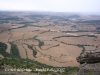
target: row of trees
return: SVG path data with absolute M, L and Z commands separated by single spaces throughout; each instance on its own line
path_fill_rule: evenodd
M 63 36 L 59 36 L 52 38 L 54 39 L 64 37 L 83 37 L 81 36 L 93 37 L 98 38 L 98 36 L 92 35 L 81 35 L 77 36 L 71 35 L 61 35 Z
M 15 57 L 16 57 L 20 58 L 19 51 L 17 47 L 17 45 L 13 44 L 15 43 L 10 42 L 11 47 L 11 51 L 10 54 L 14 56 Z
M 0 54 L 4 56 L 5 57 L 10 57 L 9 53 L 6 52 L 7 46 L 7 45 L 1 42 L 0 43 Z
M 44 42 L 38 39 L 37 39 L 37 35 L 33 37 L 33 40 L 37 40 L 39 43 L 38 47 L 39 45 L 39 48 L 42 48 L 40 47 L 44 45 Z
M 44 44 L 44 42 L 40 40 L 38 40 L 39 44 L 40 49 Z
M 79 45 L 76 46 L 83 48 L 81 54 L 80 52 L 80 56 L 82 53 L 83 55 L 85 51 L 85 47 L 82 45 L 77 44 Z
M 36 58 L 37 52 L 35 49 L 33 49 L 33 45 L 27 45 L 29 49 L 33 50 L 33 56 Z

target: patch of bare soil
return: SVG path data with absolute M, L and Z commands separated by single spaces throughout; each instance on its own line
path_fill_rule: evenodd
M 5 43 L 7 46 L 6 53 L 7 51 L 10 55 L 11 45 L 9 43 Z

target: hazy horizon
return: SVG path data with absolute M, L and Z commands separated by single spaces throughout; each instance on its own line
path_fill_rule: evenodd
M 99 13 L 100 11 L 99 6 L 100 8 L 100 0 L 86 0 L 88 1 L 80 0 L 41 0 L 43 1 L 39 0 L 0 0 L 0 10 L 5 11 L 42 11 L 57 12 L 77 12 L 92 13 Z

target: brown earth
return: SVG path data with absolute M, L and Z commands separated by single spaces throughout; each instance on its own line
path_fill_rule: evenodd
M 20 57 L 23 58 L 27 58 L 26 51 L 23 46 L 22 44 L 17 44 L 18 50 L 19 48 Z

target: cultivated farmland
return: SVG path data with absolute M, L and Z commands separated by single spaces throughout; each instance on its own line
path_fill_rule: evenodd
M 79 66 L 78 62 L 76 61 L 76 57 L 80 55 L 82 52 L 92 50 L 99 50 L 100 48 L 100 34 L 99 25 L 100 23 L 96 21 L 92 17 L 88 17 L 88 15 L 81 15 L 79 14 L 80 17 L 77 18 L 73 16 L 74 17 L 69 17 L 68 18 L 69 14 L 66 14 L 66 15 L 62 13 L 61 15 L 57 14 L 55 17 L 55 14 L 48 14 L 44 15 L 40 13 L 35 16 L 34 14 L 26 12 L 31 15 L 28 15 L 24 13 L 23 12 L 23 16 L 19 15 L 21 14 L 19 11 L 19 14 L 13 13 L 15 15 L 10 14 L 10 16 L 5 15 L 8 17 L 16 16 L 20 16 L 21 19 L 15 20 L 8 20 L 9 23 L 4 23 L 0 24 L 1 28 L 2 27 L 0 31 L 0 42 L 2 42 L 6 44 L 7 46 L 6 52 L 10 54 L 15 55 L 15 57 L 34 60 L 51 66 L 63 67 L 70 66 Z M 87 20 L 87 18 L 88 18 L 94 22 L 91 25 L 90 21 Z M 97 19 L 100 20 L 100 18 Z M 15 48 L 17 49 L 14 49 Z

